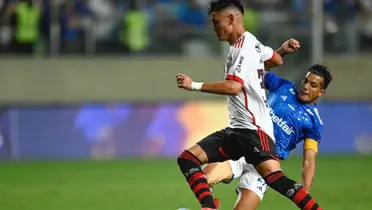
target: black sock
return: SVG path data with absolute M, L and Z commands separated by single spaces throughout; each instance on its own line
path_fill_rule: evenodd
M 322 209 L 316 202 L 306 191 L 302 186 L 302 185 L 286 177 L 282 171 L 275 171 L 277 172 L 272 173 L 264 178 L 268 186 L 269 186 L 276 191 L 292 200 L 300 209 L 305 210 L 322 210 Z
M 185 149 L 178 158 L 178 164 L 187 181 L 202 207 L 216 208 L 212 195 L 209 188 L 205 174 L 200 167 L 201 161 L 195 156 L 191 153 Z

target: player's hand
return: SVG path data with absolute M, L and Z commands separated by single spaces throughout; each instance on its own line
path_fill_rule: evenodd
M 192 86 L 191 86 L 193 81 L 189 76 L 182 74 L 178 74 L 176 75 L 176 79 L 178 87 L 178 88 L 182 88 L 190 91 L 192 90 Z
M 300 42 L 297 40 L 293 38 L 290 39 L 283 43 L 283 46 L 282 44 L 281 50 L 286 54 L 290 54 L 294 53 L 299 50 L 301 46 L 300 47 Z

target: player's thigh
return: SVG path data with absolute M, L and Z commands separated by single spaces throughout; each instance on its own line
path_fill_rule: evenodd
M 259 165 L 259 164 L 268 160 L 279 160 L 277 157 L 275 145 L 274 141 L 267 135 L 263 131 L 259 130 L 253 130 L 245 129 L 237 133 L 237 137 L 239 146 L 239 152 L 243 154 L 247 163 L 253 164 L 255 166 Z
M 237 190 L 242 189 L 247 189 L 255 193 L 256 197 L 257 195 L 260 200 L 262 200 L 267 190 L 267 185 L 262 177 L 255 169 L 253 165 L 249 164 L 249 167 L 245 173 L 241 176 L 237 185 Z
M 260 198 L 252 191 L 248 189 L 241 188 L 238 193 L 238 197 L 234 207 L 234 210 L 255 210 L 258 206 L 260 202 Z
M 267 190 L 267 186 L 264 180 L 258 173 L 255 169 L 253 165 L 249 165 L 245 173 L 241 176 L 237 186 L 238 198 L 235 207 L 236 210 L 255 209 L 257 208 L 260 202 L 263 198 L 265 193 Z
M 223 129 L 221 130 L 213 133 L 201 140 L 201 141 L 197 142 L 197 145 L 205 152 L 207 160 L 206 163 L 222 162 L 226 160 L 230 159 L 229 153 L 230 154 L 232 150 L 230 142 L 230 138 L 229 131 L 228 129 Z

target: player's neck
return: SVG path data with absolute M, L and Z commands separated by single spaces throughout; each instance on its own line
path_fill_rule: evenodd
M 243 26 L 242 28 L 240 28 L 233 32 L 228 41 L 229 44 L 232 45 L 246 32 L 246 30 Z

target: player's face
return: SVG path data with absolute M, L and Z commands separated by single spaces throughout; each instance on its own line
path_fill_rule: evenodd
M 318 97 L 322 96 L 325 92 L 323 88 L 323 83 L 324 79 L 322 77 L 315 74 L 309 72 L 304 79 L 301 84 L 301 86 L 298 92 L 297 96 L 300 101 L 304 103 L 312 104 L 316 101 Z
M 233 19 L 234 19 L 233 15 L 227 15 L 226 13 L 222 12 L 212 12 L 211 15 L 211 21 L 213 25 L 213 29 L 217 36 L 220 41 L 226 41 L 228 40 L 231 33 L 232 33 L 233 27 Z

